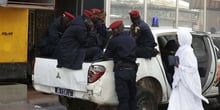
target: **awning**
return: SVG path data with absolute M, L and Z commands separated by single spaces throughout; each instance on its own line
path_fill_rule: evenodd
M 0 0 L 0 6 L 5 7 L 11 7 L 22 8 L 37 9 L 41 9 L 54 10 L 55 6 L 55 0 Z
M 206 0 L 206 5 L 207 3 L 206 7 L 207 5 L 207 9 L 214 10 L 220 10 L 220 0 Z M 191 0 L 190 7 L 192 9 L 204 9 L 204 0 Z

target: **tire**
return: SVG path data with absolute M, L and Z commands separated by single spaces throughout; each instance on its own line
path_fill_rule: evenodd
M 75 98 L 71 98 L 65 97 L 65 98 L 67 102 L 67 103 L 63 105 L 67 107 L 65 108 L 68 110 L 96 110 L 97 106 L 97 104 L 84 100 L 79 99 Z
M 220 104 L 220 95 L 219 95 L 216 97 L 217 99 L 218 104 Z
M 67 100 L 68 100 L 66 96 L 64 96 L 58 95 L 58 99 L 59 103 L 63 105 L 63 106 L 67 106 Z
M 135 110 L 158 110 L 158 103 L 157 103 L 155 95 L 151 92 L 147 90 L 143 89 L 138 89 L 137 96 L 137 109 Z

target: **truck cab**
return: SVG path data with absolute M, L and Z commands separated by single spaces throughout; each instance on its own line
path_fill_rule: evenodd
M 115 90 L 114 80 L 113 63 L 112 59 L 107 60 L 103 60 L 91 62 L 84 62 L 81 70 L 73 70 L 66 68 L 56 68 L 57 60 L 55 59 L 36 57 L 35 62 L 33 79 L 33 83 L 35 90 L 51 94 L 57 94 L 62 98 L 61 103 L 67 106 L 67 110 L 74 109 L 74 110 L 87 109 L 94 110 L 98 107 L 104 105 L 116 106 L 118 103 L 117 96 Z M 145 109 L 154 110 L 158 109 L 158 104 L 166 104 L 168 103 L 171 91 L 171 85 L 168 80 L 168 75 L 167 75 L 165 59 L 164 60 L 165 52 L 165 47 L 166 43 L 170 40 L 176 40 L 177 30 L 175 29 L 170 29 L 152 28 L 152 32 L 155 38 L 159 52 L 157 56 L 150 59 L 141 58 L 137 58 L 136 62 L 139 64 L 136 81 L 137 83 L 137 109 L 140 110 Z M 214 79 L 216 78 L 217 68 L 217 58 L 216 53 L 212 39 L 206 33 L 202 32 L 191 32 L 193 37 L 192 46 L 198 61 L 198 68 L 201 80 L 203 93 L 204 96 L 208 97 L 212 96 L 213 97 L 218 95 L 218 91 L 213 91 L 215 93 L 209 94 L 211 88 L 215 82 Z M 84 104 L 89 105 L 84 109 Z

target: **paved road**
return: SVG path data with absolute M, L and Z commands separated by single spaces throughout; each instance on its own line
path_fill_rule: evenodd
M 27 101 L 11 103 L 9 104 L 0 104 L 0 110 L 66 110 L 66 108 L 58 102 L 58 96 L 54 95 L 45 94 L 38 92 L 31 88 L 28 90 L 28 94 Z M 210 104 L 204 104 L 204 106 L 205 110 L 220 110 L 220 106 L 215 98 L 209 98 Z M 167 105 L 163 105 L 162 107 L 160 106 L 159 110 L 165 110 L 167 109 Z M 106 109 L 109 110 L 111 109 Z
M 58 100 L 58 96 L 54 95 L 52 95 L 41 93 L 36 91 L 31 87 L 29 87 L 28 90 L 27 96 L 27 100 L 18 101 L 14 102 L 6 103 L 7 104 L 3 103 L 5 104 L 0 103 L 0 110 L 66 110 L 66 108 L 59 103 Z
M 42 110 L 40 109 L 51 110 L 66 110 L 66 107 L 62 106 L 60 103 L 56 102 L 54 103 L 49 103 L 39 104 L 35 104 L 34 106 L 34 110 L 40 110 L 38 109 Z
M 66 108 L 57 102 L 50 103 L 38 104 L 22 103 L 24 102 L 20 103 L 16 103 L 3 105 L 0 105 L 0 110 L 66 110 Z
M 35 104 L 27 103 L 29 104 L 25 103 L 21 102 L 22 103 L 15 103 L 7 105 L 0 105 L 1 110 L 67 110 L 66 108 L 57 101 L 55 102 L 50 102 L 38 103 L 40 104 L 36 103 Z M 220 110 L 220 106 L 218 104 L 214 103 L 210 103 L 209 105 L 204 105 L 205 110 Z M 167 108 L 167 107 L 165 104 L 164 106 L 159 108 L 159 110 L 166 110 Z M 106 109 L 109 110 L 111 109 Z

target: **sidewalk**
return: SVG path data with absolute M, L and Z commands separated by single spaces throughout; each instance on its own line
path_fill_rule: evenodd
M 66 110 L 65 107 L 61 105 L 58 101 L 58 96 L 55 95 L 51 95 L 42 93 L 35 91 L 32 87 L 28 87 L 27 97 L 27 101 L 19 102 L 15 102 L 7 104 L 0 104 L 0 106 L 1 110 Z

